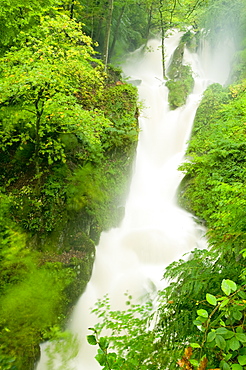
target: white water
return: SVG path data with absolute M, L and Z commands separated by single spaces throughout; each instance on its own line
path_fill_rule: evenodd
M 224 74 L 220 63 L 215 63 L 219 68 L 217 72 L 206 62 L 206 68 L 209 73 L 205 75 L 202 64 L 197 55 L 185 51 L 184 62 L 191 64 L 194 72 L 195 82 L 194 90 L 187 100 L 186 105 L 173 111 L 169 110 L 167 101 L 168 91 L 163 82 L 162 75 L 160 41 L 152 40 L 149 45 L 153 51 L 142 54 L 140 50 L 132 54 L 124 67 L 125 74 L 133 79 L 142 81 L 139 87 L 139 96 L 144 103 L 145 109 L 141 112 L 140 123 L 141 131 L 138 144 L 135 165 L 131 186 L 125 209 L 125 217 L 121 226 L 101 235 L 100 243 L 97 247 L 96 258 L 91 279 L 85 292 L 80 299 L 73 313 L 69 327 L 73 333 L 77 333 L 81 343 L 78 355 L 69 365 L 68 370 L 97 370 L 101 368 L 94 358 L 96 347 L 86 344 L 86 335 L 90 334 L 88 328 L 93 326 L 98 320 L 90 312 L 98 298 L 102 298 L 105 294 L 109 294 L 113 309 L 124 309 L 126 298 L 124 294 L 127 290 L 137 301 L 143 299 L 146 294 L 157 290 L 165 286 L 165 282 L 161 280 L 165 267 L 173 261 L 195 248 L 202 248 L 206 247 L 203 231 L 194 221 L 192 216 L 177 206 L 175 195 L 183 175 L 176 169 L 183 160 L 186 147 L 191 131 L 193 120 L 203 92 L 211 81 L 223 83 L 228 77 L 229 59 L 227 65 L 223 59 Z M 176 33 L 166 40 L 167 65 L 173 52 L 178 44 L 180 35 Z M 47 370 L 44 352 L 36 370 Z M 57 365 L 54 369 L 66 369 Z M 217 73 L 218 79 L 214 78 Z

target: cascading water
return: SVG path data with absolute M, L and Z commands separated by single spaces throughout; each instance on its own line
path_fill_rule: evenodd
M 195 81 L 194 89 L 184 106 L 172 111 L 168 108 L 168 90 L 163 81 L 161 59 L 160 40 L 153 40 L 149 42 L 147 51 L 139 50 L 132 54 L 123 68 L 125 74 L 133 79 L 139 81 L 139 94 L 144 106 L 140 118 L 140 132 L 133 176 L 128 199 L 125 208 L 125 217 L 120 227 L 102 234 L 97 250 L 92 276 L 85 293 L 81 297 L 74 310 L 69 327 L 72 332 L 78 335 L 81 347 L 76 358 L 71 361 L 68 368 L 78 370 L 96 370 L 101 368 L 94 358 L 96 349 L 86 343 L 86 337 L 89 333 L 88 328 L 93 327 L 97 320 L 90 312 L 97 300 L 107 294 L 110 298 L 112 309 L 125 309 L 125 294 L 127 290 L 137 301 L 150 292 L 164 287 L 165 282 L 161 280 L 165 267 L 173 261 L 181 257 L 185 253 L 195 248 L 204 248 L 206 244 L 203 234 L 203 230 L 195 223 L 191 215 L 177 206 L 175 195 L 183 175 L 177 169 L 184 158 L 186 147 L 191 131 L 193 120 L 203 92 L 210 82 L 225 82 L 228 77 L 230 57 L 226 66 L 224 58 L 225 73 L 221 74 L 222 66 L 218 64 L 218 79 L 214 78 L 216 70 L 212 69 L 213 60 L 211 60 L 210 68 L 206 67 L 209 72 L 209 77 L 205 75 L 198 55 L 185 50 L 183 63 L 192 65 Z M 175 31 L 166 41 L 167 67 L 174 50 L 178 45 L 181 35 Z M 37 369 L 43 370 L 47 369 L 44 351 Z M 57 359 L 57 367 L 52 367 L 53 370 L 61 368 Z

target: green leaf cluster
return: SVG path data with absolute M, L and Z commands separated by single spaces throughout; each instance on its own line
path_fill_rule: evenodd
M 186 365 L 193 369 L 215 368 L 228 369 L 243 369 L 245 358 L 245 344 L 246 340 L 245 327 L 245 309 L 246 297 L 244 280 L 239 279 L 238 283 L 228 278 L 230 272 L 229 268 L 221 273 L 222 265 L 216 263 L 214 268 L 214 257 L 210 251 L 195 251 L 189 261 L 179 261 L 170 266 L 166 275 L 177 279 L 158 294 L 158 308 L 156 313 L 151 300 L 140 305 L 132 304 L 131 297 L 127 301 L 128 309 L 121 311 L 112 311 L 108 297 L 98 302 L 93 312 L 96 313 L 100 321 L 93 329 L 93 334 L 87 337 L 89 344 L 99 346 L 98 353 L 95 358 L 104 369 L 132 369 L 136 368 L 147 369 L 177 368 L 177 362 L 182 369 L 185 363 L 180 359 L 187 344 L 192 348 L 190 355 L 186 360 Z M 238 278 L 239 272 L 234 270 L 234 276 Z M 211 289 L 212 293 L 205 293 Z M 202 276 L 202 280 L 197 277 Z
M 160 340 L 151 329 L 153 317 L 153 306 L 150 301 L 142 305 L 132 303 L 132 297 L 126 293 L 127 298 L 126 305 L 126 310 L 122 311 L 111 311 L 109 299 L 106 295 L 103 300 L 99 301 L 93 311 L 102 321 L 92 328 L 93 335 L 87 336 L 88 343 L 92 345 L 99 345 L 98 353 L 95 357 L 104 370 L 117 369 L 160 369 L 162 363 L 161 359 L 163 358 L 162 354 L 157 352 L 160 348 Z M 105 328 L 108 335 L 104 336 Z
M 208 361 L 208 365 L 213 366 L 218 366 L 222 369 L 235 369 L 242 370 L 246 362 L 246 352 L 245 345 L 246 341 L 245 326 L 245 300 L 246 296 L 245 289 L 245 283 L 239 286 L 233 281 L 229 279 L 223 279 L 221 285 L 221 289 L 225 295 L 215 296 L 209 293 L 206 294 L 206 301 L 214 308 L 202 309 L 197 311 L 198 316 L 194 322 L 204 334 L 200 345 L 198 342 L 196 348 L 200 348 L 192 353 L 194 357 L 198 356 L 198 363 L 205 355 Z

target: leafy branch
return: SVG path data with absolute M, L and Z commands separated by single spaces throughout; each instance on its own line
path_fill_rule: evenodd
M 246 352 L 245 345 L 246 341 L 245 324 L 246 294 L 245 291 L 246 283 L 238 287 L 236 283 L 229 279 L 223 279 L 221 286 L 222 291 L 226 295 L 217 297 L 209 293 L 206 294 L 206 300 L 210 305 L 215 306 L 209 315 L 208 310 L 202 309 L 197 310 L 198 316 L 194 322 L 198 329 L 204 333 L 201 344 L 197 343 L 191 343 L 190 346 L 196 350 L 192 360 L 188 359 L 191 364 L 198 368 L 205 357 L 208 358 L 212 366 L 216 362 L 222 370 L 243 370 L 243 366 L 246 365 Z M 180 360 L 180 367 L 184 369 L 185 361 Z

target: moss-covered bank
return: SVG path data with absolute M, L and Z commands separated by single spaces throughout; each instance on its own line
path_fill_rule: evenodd
M 223 248 L 224 254 L 236 258 L 245 244 L 245 166 L 246 162 L 245 149 L 245 120 L 246 116 L 245 107 L 246 102 L 245 85 L 245 78 L 224 89 L 218 84 L 211 85 L 206 91 L 197 112 L 191 139 L 187 153 L 188 161 L 180 167 L 186 174 L 181 185 L 179 195 L 180 204 L 195 215 L 206 224 L 208 230 L 209 242 L 217 248 Z

